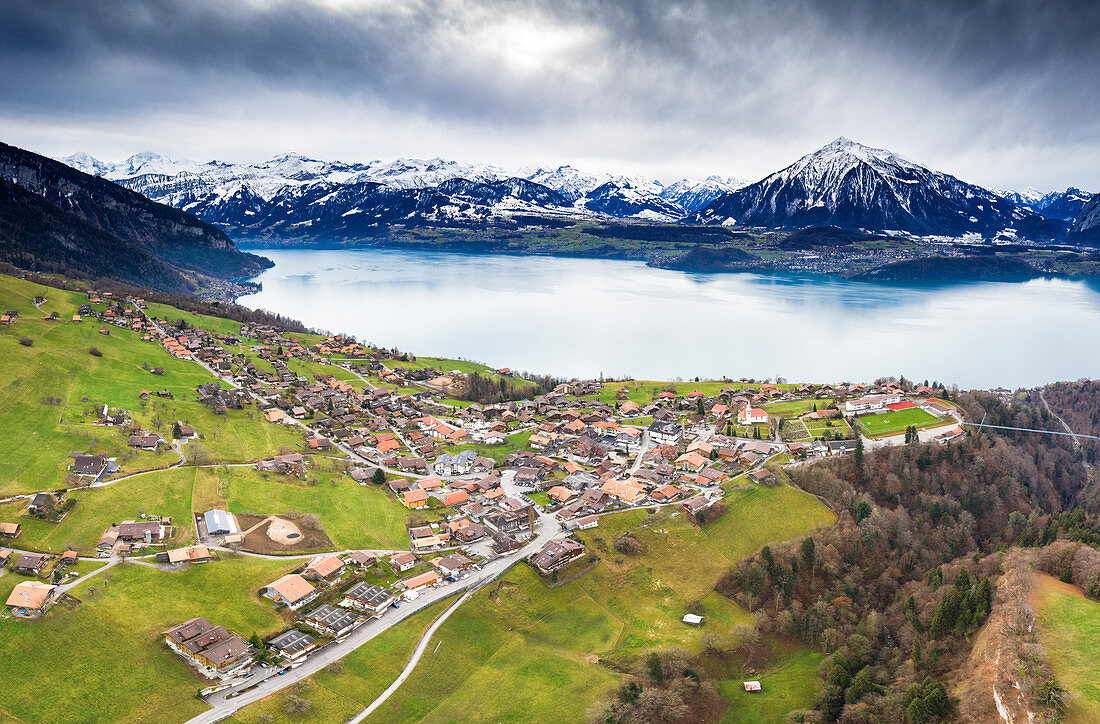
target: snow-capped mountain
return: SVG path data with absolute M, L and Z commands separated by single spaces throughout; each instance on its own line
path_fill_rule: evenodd
M 323 236 L 349 233 L 348 226 L 361 226 L 365 218 L 375 233 L 392 224 L 487 222 L 516 215 L 633 218 L 668 222 L 678 220 L 686 211 L 674 201 L 660 197 L 664 187 L 654 180 L 608 174 L 589 174 L 567 166 L 525 169 L 514 174 L 488 164 L 468 164 L 438 158 L 377 161 L 364 164 L 321 161 L 290 152 L 256 164 L 179 161 L 147 151 L 117 163 L 106 163 L 81 152 L 63 160 L 81 170 L 108 178 L 157 201 L 186 210 L 242 236 L 268 237 L 296 228 L 296 235 Z M 358 216 L 355 222 L 331 220 Z
M 687 179 L 682 179 L 664 187 L 660 192 L 661 197 L 678 205 L 690 213 L 703 208 L 722 195 L 735 191 L 748 185 L 748 181 L 712 175 L 701 181 L 694 181 Z
M 1071 229 L 1068 239 L 1072 242 L 1096 246 L 1100 245 L 1100 194 L 1096 194 L 1085 204 Z
M 992 192 L 943 173 L 933 171 L 889 151 L 867 147 L 842 137 L 762 180 L 722 196 L 688 219 L 703 223 L 788 228 L 824 225 L 873 231 L 898 231 L 921 235 L 954 236 L 976 234 L 986 238 L 1017 235 L 1029 239 L 1049 239 L 1064 233 L 1065 226 L 1014 204 Z
M 1029 187 L 1021 192 L 1007 190 L 996 192 L 1002 197 L 1021 207 L 1030 209 L 1047 218 L 1060 220 L 1072 224 L 1079 215 L 1087 202 L 1092 198 L 1092 194 L 1073 187 L 1068 188 L 1063 192 L 1057 192 L 1043 193 Z

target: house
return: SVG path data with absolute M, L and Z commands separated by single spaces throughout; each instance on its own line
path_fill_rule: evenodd
M 213 626 L 203 617 L 196 617 L 163 632 L 165 643 L 185 660 L 209 678 L 226 679 L 240 672 L 253 662 L 252 647 L 239 635 L 229 632 L 223 626 Z
M 432 564 L 442 575 L 450 577 L 462 572 L 474 565 L 470 559 L 463 555 L 457 553 L 453 553 L 431 561 Z
M 389 559 L 390 566 L 397 574 L 408 570 L 412 568 L 416 565 L 417 558 L 412 553 L 404 552 L 400 552 L 392 555 Z
M 37 493 L 32 497 L 31 501 L 26 507 L 27 512 L 32 515 L 45 515 L 55 508 L 57 504 L 57 499 L 52 493 Z
M 851 400 L 845 401 L 845 411 L 851 413 L 879 412 L 886 409 L 887 405 L 893 404 L 901 402 L 901 396 L 897 394 L 883 394 L 881 395 L 870 395 Z
M 751 407 L 747 403 L 738 413 L 737 419 L 739 424 L 745 426 L 759 424 L 768 424 L 768 414 L 764 409 Z
M 358 582 L 343 592 L 342 598 L 338 605 L 370 613 L 373 617 L 379 617 L 384 613 L 386 608 L 396 600 L 397 596 L 394 592 L 386 588 L 364 582 Z
M 645 489 L 642 485 L 632 480 L 620 481 L 622 480 L 610 480 L 602 486 L 602 492 L 611 497 L 617 499 L 624 504 L 631 505 L 639 501 L 643 496 Z
M 167 563 L 174 566 L 192 563 L 205 563 L 211 561 L 211 555 L 208 548 L 204 545 L 196 545 L 194 546 L 178 548 L 156 554 L 156 559 L 158 562 Z
M 164 442 L 163 438 L 158 434 L 150 432 L 140 432 L 129 436 L 128 443 L 130 447 L 146 450 L 156 450 L 159 445 Z
M 217 509 L 213 509 L 203 514 L 204 521 L 208 535 L 224 535 L 236 533 L 238 530 L 232 518 L 227 511 Z
M 484 527 L 479 524 L 474 523 L 455 530 L 453 536 L 456 540 L 463 544 L 468 544 L 484 538 L 487 533 Z
M 472 471 L 477 454 L 471 450 L 465 450 L 455 454 L 445 453 L 437 458 L 435 465 L 435 470 L 437 474 L 454 476 L 467 474 Z
M 368 568 L 374 565 L 377 561 L 378 557 L 365 551 L 360 550 L 351 552 L 345 560 L 345 565 L 353 565 L 362 568 Z
M 685 501 L 682 505 L 687 512 L 693 515 L 706 509 L 713 505 L 717 499 L 711 499 L 704 496 L 695 496 Z
M 61 556 L 59 560 L 59 565 L 71 565 L 77 563 L 78 559 L 78 553 L 74 550 L 66 550 Z
M 128 542 L 143 542 L 149 544 L 158 543 L 167 537 L 168 527 L 160 522 L 144 521 L 125 521 L 116 526 L 118 539 Z
M 320 591 L 310 584 L 305 578 L 300 575 L 291 573 L 283 576 L 275 581 L 260 589 L 261 595 L 270 599 L 276 603 L 285 605 L 292 610 L 296 610 L 313 600 L 319 595 Z
M 575 519 L 572 523 L 571 529 L 578 530 L 584 530 L 597 527 L 599 522 L 599 517 L 596 515 L 588 515 Z
M 674 464 L 677 469 L 684 470 L 688 470 L 692 472 L 698 472 L 704 468 L 708 463 L 708 459 L 699 453 L 694 451 L 683 454 L 675 460 Z
M 53 602 L 58 590 L 57 586 L 37 581 L 25 581 L 16 585 L 7 599 L 6 603 L 14 616 L 27 618 L 36 617 L 46 612 Z
M 301 621 L 323 634 L 338 638 L 345 636 L 367 620 L 348 610 L 327 604 L 322 604 L 301 617 Z
M 418 509 L 427 507 L 429 495 L 426 491 L 419 489 L 405 492 L 402 499 L 405 506 L 411 509 Z
M 74 454 L 73 461 L 71 469 L 74 475 L 98 479 L 107 468 L 108 461 L 106 456 L 99 455 Z
M 425 588 L 438 585 L 442 582 L 442 576 L 436 571 L 432 570 L 412 577 L 399 582 L 398 585 L 408 591 L 416 591 Z
M 286 419 L 286 413 L 282 410 L 274 407 L 267 410 L 264 415 L 269 422 L 280 424 Z
M 546 492 L 549 500 L 556 503 L 563 503 L 567 502 L 578 495 L 577 491 L 559 485 L 551 488 Z
M 543 574 L 548 574 L 565 567 L 571 562 L 584 555 L 585 549 L 582 544 L 570 538 L 561 538 L 549 541 L 530 559 L 532 564 Z
M 447 532 L 443 534 L 432 534 L 425 537 L 415 538 L 412 541 L 412 547 L 416 553 L 421 553 L 446 547 L 450 541 L 450 536 Z
M 6 522 L 4 523 L 0 523 L 0 536 L 15 538 L 21 533 L 20 523 Z
M 306 578 L 312 580 L 329 582 L 338 578 L 344 569 L 344 564 L 342 560 L 335 555 L 327 555 L 315 559 L 302 571 L 302 575 Z
M 678 498 L 681 494 L 680 489 L 670 485 L 663 485 L 651 491 L 650 496 L 655 502 L 664 503 L 670 502 Z
M 47 563 L 48 559 L 45 555 L 34 553 L 22 553 L 11 568 L 17 572 L 30 575 L 36 575 L 40 573 Z
M 268 647 L 275 655 L 294 661 L 305 656 L 316 647 L 316 639 L 296 629 L 291 629 L 276 636 L 268 641 Z
M 755 483 L 763 483 L 769 480 L 773 477 L 773 473 L 769 470 L 765 468 L 758 468 L 749 472 L 748 475 Z
M 0 549 L 0 569 L 4 568 L 10 563 L 11 559 L 12 551 L 5 549 Z
M 446 507 L 449 507 L 467 502 L 470 500 L 469 494 L 464 490 L 457 490 L 443 494 L 439 498 L 440 502 Z
M 681 428 L 679 424 L 673 421 L 659 421 L 655 420 L 647 429 L 651 441 L 656 445 L 671 445 L 675 446 L 679 444 L 681 433 Z

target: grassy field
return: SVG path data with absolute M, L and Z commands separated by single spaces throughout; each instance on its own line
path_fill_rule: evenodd
M 769 415 L 780 417 L 791 418 L 815 410 L 823 410 L 828 408 L 835 402 L 831 399 L 810 399 L 808 400 L 800 400 L 780 402 L 765 404 L 763 407 Z
M 1096 643 L 1100 638 L 1100 603 L 1087 599 L 1077 587 L 1061 582 L 1050 576 L 1040 575 L 1037 596 L 1041 641 L 1046 650 L 1059 683 L 1075 695 L 1067 709 L 1066 721 L 1080 723 L 1100 721 L 1100 660 L 1095 653 Z
M 737 390 L 747 387 L 759 387 L 759 383 L 755 385 L 745 383 L 716 380 L 693 382 L 673 382 L 646 380 L 632 380 L 628 381 L 606 381 L 602 390 L 591 397 L 607 404 L 616 406 L 622 402 L 618 398 L 618 391 L 622 388 L 627 389 L 627 398 L 644 406 L 654 401 L 658 394 L 670 389 L 680 396 L 685 396 L 694 391 L 698 391 L 707 396 L 717 396 L 723 389 L 730 388 Z M 783 384 L 777 386 L 782 389 L 793 390 L 797 385 Z
M 458 445 L 448 450 L 453 454 L 469 449 L 474 451 L 477 455 L 491 458 L 500 464 L 506 456 L 515 451 L 526 448 L 529 441 L 535 430 L 529 430 L 519 433 L 506 436 L 504 445 L 488 445 L 476 444 Z
M 902 433 L 908 426 L 914 426 L 919 429 L 944 424 L 943 420 L 919 408 L 910 408 L 903 410 L 881 414 L 863 416 L 856 418 L 858 424 L 867 436 L 872 437 L 886 436 Z
M 299 722 L 325 724 L 329 722 L 346 721 L 367 706 L 390 685 L 407 660 L 420 637 L 437 615 L 443 611 L 448 602 L 440 602 L 420 612 L 374 638 L 341 660 L 341 664 L 331 669 L 327 668 L 309 678 L 309 690 L 298 695 L 311 701 L 310 711 L 302 715 L 290 715 L 284 712 L 283 705 L 291 692 L 285 691 L 266 698 L 239 711 L 232 720 L 244 724 Z
M 249 467 L 220 467 L 213 469 L 213 480 L 205 480 L 203 506 L 213 500 L 225 500 L 232 513 L 276 514 L 290 512 L 312 513 L 318 515 L 323 528 L 338 549 L 357 548 L 408 549 L 409 541 L 405 523 L 409 511 L 385 488 L 373 485 L 361 486 L 342 473 L 312 468 L 307 481 L 274 473 L 260 473 Z M 209 494 L 209 487 L 213 483 L 218 490 L 216 499 Z M 209 508 L 203 507 L 194 509 L 198 512 Z
M 178 528 L 176 537 L 168 541 L 172 545 L 184 545 L 194 540 L 191 522 L 192 492 L 197 471 L 193 468 L 180 468 L 171 470 L 146 473 L 107 487 L 79 491 L 69 494 L 78 501 L 65 519 L 57 524 L 19 517 L 23 507 L 17 504 L 0 505 L 0 521 L 19 522 L 24 530 L 18 540 L 19 547 L 58 552 L 73 547 L 83 555 L 91 555 L 104 530 L 112 524 L 127 520 L 136 520 L 141 512 L 171 517 Z
M 0 308 L 19 311 L 17 323 L 0 328 L 0 388 L 5 404 L 0 407 L 0 495 L 63 487 L 69 452 L 81 450 L 119 456 L 124 473 L 162 466 L 176 458 L 168 453 L 152 454 L 128 449 L 123 432 L 90 424 L 101 405 L 128 410 L 136 423 L 169 436 L 175 419 L 194 425 L 206 439 L 188 444 L 186 452 L 205 452 L 222 461 L 253 460 L 300 444 L 302 435 L 289 427 L 267 424 L 253 408 L 218 416 L 195 400 L 195 387 L 212 379 L 199 365 L 173 358 L 157 344 L 143 341 L 133 331 L 112 327 L 109 335 L 98 334 L 100 324 L 95 320 L 79 323 L 68 321 L 47 322 L 31 302 L 36 295 L 45 296 L 44 312 L 59 311 L 61 321 L 70 319 L 87 297 L 79 293 L 49 288 L 0 275 Z M 141 390 L 170 390 L 175 398 L 139 400 Z M 145 367 L 164 367 L 164 376 L 153 376 Z M 32 340 L 32 347 L 18 344 L 23 336 Z M 87 351 L 94 346 L 103 354 L 98 358 Z
M 0 679 L 8 684 L 0 701 L 0 720 L 39 721 L 46 711 L 54 718 L 71 722 L 157 722 L 183 720 L 204 711 L 206 706 L 193 695 L 207 684 L 161 642 L 159 633 L 174 624 L 200 615 L 248 638 L 254 630 L 262 636 L 282 629 L 285 624 L 256 594 L 257 588 L 289 570 L 295 564 L 224 556 L 222 561 L 170 573 L 131 563 L 100 574 L 73 591 L 83 602 L 72 611 L 58 607 L 42 620 L 29 622 L 0 618 Z
M 799 648 L 780 658 L 772 665 L 752 678 L 761 681 L 762 691 L 752 694 L 745 692 L 740 677 L 724 680 L 719 683 L 719 690 L 727 702 L 728 708 L 722 720 L 723 724 L 766 724 L 783 721 L 786 713 L 792 710 L 812 707 L 816 694 L 817 669 L 824 657 L 821 653 Z
M 787 484 L 774 487 L 757 486 L 748 490 L 735 492 L 727 499 L 728 509 L 726 513 L 706 526 L 702 531 L 729 559 L 738 560 L 772 541 L 788 540 L 831 525 L 836 522 L 836 515 L 815 497 Z

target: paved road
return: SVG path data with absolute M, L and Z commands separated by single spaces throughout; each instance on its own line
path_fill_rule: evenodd
M 254 668 L 255 675 L 245 683 L 213 694 L 205 699 L 212 709 L 190 720 L 187 724 L 212 724 L 233 715 L 239 709 L 285 688 L 311 675 L 334 661 L 339 660 L 386 630 L 419 611 L 456 593 L 472 590 L 503 574 L 515 564 L 559 534 L 560 529 L 552 516 L 543 515 L 537 523 L 537 535 L 519 551 L 486 563 L 477 575 L 424 592 L 415 600 L 403 603 L 397 611 L 391 610 L 381 618 L 372 620 L 361 626 L 345 639 L 311 655 L 301 665 L 277 677 L 273 669 Z

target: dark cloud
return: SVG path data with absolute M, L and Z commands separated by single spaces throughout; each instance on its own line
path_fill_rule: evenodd
M 307 118 L 312 134 L 337 138 L 336 126 L 360 116 L 377 137 L 388 133 L 382 116 L 395 127 L 420 124 L 432 149 L 469 148 L 476 133 L 499 142 L 502 159 L 538 155 L 524 141 L 628 164 L 683 163 L 702 170 L 709 160 L 739 174 L 738 162 L 763 171 L 841 133 L 977 175 L 1005 174 L 1004 163 L 1026 160 L 1046 163 L 1035 179 L 1100 186 L 1100 171 L 1083 155 L 1100 149 L 1100 42 L 1100 3 L 988 0 L 984 2 L 768 1 L 567 0 L 255 2 L 122 0 L 109 4 L 66 1 L 10 0 L 0 4 L 0 123 L 74 126 L 145 117 L 146 136 L 155 134 L 154 116 L 201 129 L 227 111 L 216 133 L 241 133 L 243 148 L 250 128 Z M 385 154 L 384 138 L 375 138 L 371 150 Z M 205 152 L 203 137 L 196 131 L 187 136 Z

